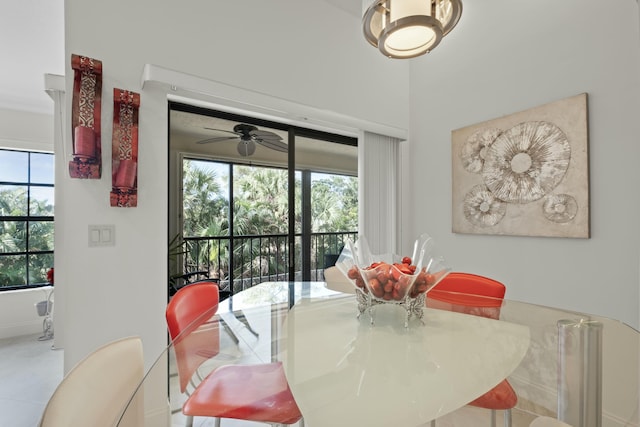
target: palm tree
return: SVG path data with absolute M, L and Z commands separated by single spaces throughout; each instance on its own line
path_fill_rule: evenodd
M 234 205 L 237 209 L 234 213 L 234 221 L 250 225 L 244 230 L 244 234 L 281 234 L 287 232 L 288 216 L 288 192 L 287 171 L 282 169 L 268 168 L 253 168 L 239 165 L 236 169 L 236 181 L 234 187 Z
M 288 192 L 287 171 L 282 169 L 268 168 L 254 168 L 243 166 L 237 166 L 237 178 L 234 188 L 234 235 L 268 235 L 279 234 L 286 235 L 288 227 Z M 236 266 L 235 274 L 243 277 L 252 276 L 260 276 L 266 274 L 277 274 L 284 271 L 278 271 L 278 267 L 286 266 L 286 259 L 282 259 L 285 253 L 283 249 L 284 239 L 249 238 L 242 241 L 236 248 L 236 256 L 240 261 Z M 275 258 L 276 254 L 280 254 L 280 259 Z M 248 259 L 250 262 L 241 262 Z
M 221 279 L 228 278 L 229 269 L 233 268 L 233 278 L 261 276 L 265 274 L 275 275 L 286 273 L 288 263 L 287 240 L 289 216 L 288 203 L 288 173 L 286 169 L 237 165 L 233 165 L 234 182 L 229 184 L 227 176 L 218 177 L 214 168 L 200 168 L 196 162 L 185 162 L 184 173 L 184 235 L 194 237 L 201 236 L 218 237 L 222 239 L 208 240 L 207 250 L 202 252 L 204 258 L 189 261 L 197 265 L 213 265 L 217 276 Z M 327 175 L 314 181 L 312 190 L 313 230 L 317 232 L 352 231 L 357 229 L 357 178 Z M 229 265 L 229 247 L 224 243 L 230 235 L 228 215 L 229 198 L 222 190 L 233 185 L 233 236 L 249 236 L 234 239 L 234 267 Z M 295 186 L 296 200 L 301 200 L 301 180 L 298 172 Z M 301 224 L 301 204 L 296 202 L 295 223 Z M 322 254 L 335 245 L 328 245 L 320 250 Z M 293 249 L 299 256 L 301 248 L 297 245 Z M 269 238 L 265 235 L 275 235 L 279 237 Z M 302 231 L 298 224 L 297 232 Z
M 215 171 L 211 171 L 205 170 L 192 161 L 185 161 L 183 172 L 183 207 L 184 217 L 183 234 L 187 236 L 201 236 L 205 230 L 209 228 L 212 221 L 228 223 L 226 214 L 228 205 L 216 175 Z
M 223 234 L 228 227 L 227 213 L 228 209 L 228 203 L 215 171 L 205 169 L 199 162 L 186 159 L 183 163 L 183 228 L 182 235 L 174 236 L 170 245 L 170 278 L 180 274 L 178 258 L 183 257 L 185 265 L 190 265 L 197 270 L 201 270 L 205 267 L 216 263 L 218 259 L 226 259 L 229 257 L 218 257 L 219 246 L 216 251 L 197 251 L 183 242 L 182 237 L 197 237 Z M 217 273 L 220 269 L 220 266 L 215 266 L 211 269 Z
M 27 251 L 36 253 L 4 256 L 0 258 L 0 286 L 9 286 L 24 285 L 32 283 L 46 282 L 46 270 L 53 265 L 53 257 L 51 253 L 37 253 L 39 251 L 53 251 L 53 221 L 28 221 L 22 220 L 0 221 L 0 253 L 23 252 Z M 53 206 L 45 201 L 33 199 L 28 202 L 32 205 L 27 207 L 27 190 L 23 187 L 5 187 L 0 193 L 0 216 L 16 216 L 25 217 L 29 211 L 36 212 L 40 215 L 53 215 Z M 29 237 L 29 246 L 27 249 L 27 226 Z M 27 262 L 29 267 L 29 277 L 27 277 Z

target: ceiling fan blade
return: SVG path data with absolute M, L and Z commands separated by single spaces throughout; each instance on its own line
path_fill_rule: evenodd
M 281 136 L 269 131 L 259 130 L 254 130 L 248 133 L 250 134 L 250 135 L 259 139 L 273 141 L 282 141 L 282 137 Z
M 218 136 L 220 137 L 215 137 L 209 138 L 195 142 L 198 144 L 204 144 L 218 142 L 226 141 L 230 141 L 234 140 L 236 141 L 240 138 L 236 136 Z
M 266 140 L 258 138 L 254 138 L 255 142 L 267 148 L 282 152 L 288 152 L 288 145 L 282 142 L 283 141 L 270 140 Z
M 215 128 L 203 127 L 204 129 L 211 130 L 219 132 L 227 133 L 232 134 L 237 136 L 241 135 L 241 133 L 227 130 Z

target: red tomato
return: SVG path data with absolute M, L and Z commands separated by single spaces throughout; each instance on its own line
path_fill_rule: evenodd
M 397 268 L 392 268 L 391 271 L 391 273 L 393 280 L 397 281 L 402 275 L 402 272 Z
M 353 280 L 356 279 L 360 277 L 360 273 L 357 267 L 355 265 L 348 270 L 347 275 L 349 278 Z
M 405 264 L 394 264 L 398 270 L 404 274 L 408 274 L 411 275 L 412 273 L 411 269 L 410 269 L 409 265 Z
M 390 277 L 388 270 L 388 269 L 381 267 L 377 269 L 377 273 L 376 277 L 380 282 L 382 285 L 386 284 Z
M 409 265 L 412 264 L 412 259 L 410 257 L 406 256 L 402 258 L 402 263 L 405 264 Z
M 383 293 L 384 295 L 384 290 L 380 283 L 377 279 L 374 278 L 369 280 L 368 285 L 370 289 L 374 296 L 378 297 L 382 297 Z

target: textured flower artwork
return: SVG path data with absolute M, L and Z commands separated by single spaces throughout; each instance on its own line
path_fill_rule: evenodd
M 452 158 L 453 190 L 452 194 L 453 232 L 462 233 L 589 238 L 588 132 L 587 115 L 587 93 L 575 96 L 500 118 L 452 131 Z

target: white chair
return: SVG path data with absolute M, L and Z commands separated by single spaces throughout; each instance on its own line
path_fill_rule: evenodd
M 545 416 L 541 416 L 531 421 L 530 427 L 572 427 L 572 426 L 557 419 Z
M 56 389 L 45 407 L 39 427 L 76 427 L 80 426 L 109 427 L 116 425 L 124 409 L 142 381 L 144 373 L 142 344 L 139 337 L 129 337 L 111 342 L 99 348 L 80 361 L 63 379 Z M 143 419 L 134 420 L 127 418 L 127 425 L 143 425 Z M 139 411 L 126 411 L 130 413 L 142 413 Z M 136 400 L 141 397 L 136 394 Z
M 333 266 L 324 269 L 324 276 L 327 288 L 331 290 L 346 293 L 355 294 L 355 286 L 337 267 Z

